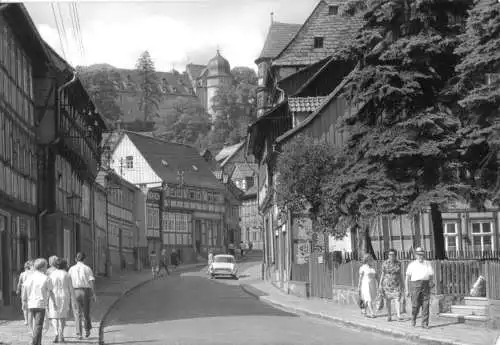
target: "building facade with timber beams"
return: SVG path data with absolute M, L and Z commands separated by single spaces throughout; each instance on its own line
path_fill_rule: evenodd
M 39 254 L 40 250 L 39 245 L 40 234 L 38 230 L 37 215 L 38 180 L 37 167 L 38 163 L 36 133 L 39 105 L 43 104 L 43 99 L 36 93 L 35 80 L 47 75 L 50 58 L 43 42 L 23 5 L 19 4 L 1 4 L 0 9 L 0 254 L 0 307 L 13 304 L 16 279 L 26 259 Z
M 38 141 L 39 165 L 39 209 L 42 238 L 41 245 L 41 254 L 45 257 L 55 255 L 66 258 L 71 264 L 77 251 L 85 251 L 88 264 L 94 267 L 96 258 L 94 247 L 95 239 L 94 202 L 95 182 L 101 161 L 100 152 L 100 144 L 106 125 L 72 67 L 48 46 L 46 46 L 53 66 L 48 73 L 35 81 L 35 86 L 45 106 L 44 111 L 39 111 Z

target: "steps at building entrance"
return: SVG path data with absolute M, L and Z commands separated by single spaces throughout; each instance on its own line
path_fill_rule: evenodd
M 487 306 L 489 305 L 489 301 L 488 298 L 484 297 L 464 297 L 464 301 L 466 306 Z
M 462 323 L 469 324 L 475 326 L 486 326 L 487 320 L 488 322 L 488 317 L 484 315 L 463 315 L 452 313 L 442 313 L 438 315 L 441 318 L 448 319 L 451 321 L 458 323 Z
M 487 306 L 465 305 L 452 305 L 451 308 L 451 313 L 461 315 L 468 316 L 466 315 L 481 316 L 486 316 L 488 311 L 487 310 Z

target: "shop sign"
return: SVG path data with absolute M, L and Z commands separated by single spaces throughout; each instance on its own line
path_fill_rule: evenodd
M 155 191 L 148 191 L 147 198 L 148 201 L 160 201 L 160 193 Z

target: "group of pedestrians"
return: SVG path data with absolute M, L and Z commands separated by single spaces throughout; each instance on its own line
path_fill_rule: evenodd
M 164 247 L 161 251 L 159 260 L 155 250 L 152 250 L 150 254 L 150 267 L 151 265 L 153 279 L 157 279 L 160 277 L 164 277 L 170 275 L 170 272 L 168 268 L 169 265 L 167 251 Z M 170 257 L 170 263 L 175 270 L 180 263 L 180 252 L 177 250 L 172 250 Z
M 74 315 L 76 327 L 76 334 L 79 339 L 83 339 L 82 327 L 85 332 L 85 337 L 89 337 L 92 327 L 90 315 L 90 305 L 92 297 L 96 302 L 95 285 L 95 279 L 91 268 L 84 263 L 86 255 L 80 252 L 76 256 L 76 263 L 69 269 L 67 260 L 52 255 L 48 261 L 44 258 L 40 258 L 26 262 L 24 269 L 19 278 L 17 292 L 21 299 L 25 323 L 32 335 L 32 345 L 41 345 L 42 335 L 49 328 L 51 323 L 55 333 L 54 343 L 65 342 L 64 333 L 66 322 L 72 309 Z
M 416 325 L 416 320 L 421 308 L 422 311 L 422 327 L 427 329 L 429 322 L 429 311 L 430 295 L 433 284 L 433 280 L 434 272 L 431 263 L 425 260 L 425 253 L 422 248 L 418 247 L 415 251 L 416 259 L 409 264 L 406 271 L 405 280 L 403 281 L 402 267 L 401 262 L 397 260 L 397 252 L 392 248 L 388 253 L 388 259 L 384 261 L 381 268 L 381 272 L 377 272 L 374 258 L 369 254 L 365 254 L 363 258 L 363 264 L 359 270 L 359 281 L 358 288 L 360 296 L 360 302 L 363 314 L 370 318 L 374 318 L 377 311 L 382 309 L 385 303 L 388 314 L 388 321 L 392 321 L 392 301 L 395 302 L 396 315 L 398 320 L 402 322 L 401 313 L 401 302 L 403 295 L 411 297 L 412 311 L 411 323 L 414 328 Z

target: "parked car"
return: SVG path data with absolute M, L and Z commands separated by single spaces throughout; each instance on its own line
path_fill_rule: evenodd
M 215 255 L 212 263 L 209 269 L 210 274 L 211 278 L 215 278 L 219 276 L 228 276 L 237 279 L 238 270 L 237 266 L 236 261 L 233 255 L 221 254 L 219 255 Z

